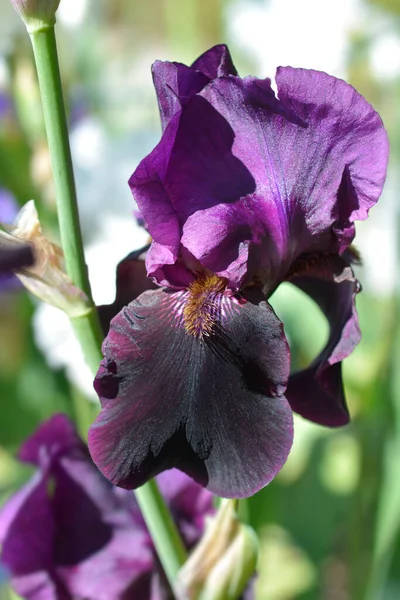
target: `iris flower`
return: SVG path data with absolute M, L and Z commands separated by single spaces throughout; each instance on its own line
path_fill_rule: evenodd
M 153 240 L 146 256 L 147 273 L 159 287 L 141 294 L 114 317 L 103 346 L 104 357 L 94 383 L 103 408 L 89 432 L 89 447 L 95 463 L 115 485 L 133 489 L 166 468 L 177 467 L 216 494 L 226 497 L 248 497 L 270 482 L 285 463 L 293 441 L 292 411 L 323 425 L 339 426 L 349 422 L 341 375 L 341 363 L 359 341 L 360 335 L 354 301 L 359 288 L 351 267 L 358 257 L 351 245 L 355 235 L 355 220 L 364 220 L 380 195 L 387 171 L 388 138 L 379 115 L 352 86 L 323 72 L 279 66 L 276 76 L 276 95 L 269 79 L 239 78 L 227 48 L 221 44 L 207 51 L 189 67 L 179 63 L 157 62 L 152 66 L 163 131 L 160 142 L 140 164 L 128 182 Z M 317 302 L 330 323 L 330 336 L 324 349 L 305 370 L 290 375 L 290 353 L 283 326 L 267 300 L 282 281 L 290 281 Z
M 0 542 L 2 546 L 1 561 L 10 573 L 12 586 L 24 598 L 31 600 L 71 600 L 78 597 L 87 600 L 132 600 L 142 598 L 153 600 L 169 600 L 172 596 L 158 561 L 148 533 L 133 494 L 114 487 L 101 475 L 93 463 L 85 446 L 66 416 L 59 414 L 46 421 L 23 445 L 19 454 L 20 460 L 34 465 L 38 468 L 30 481 L 10 499 L 0 512 Z M 159 485 L 176 521 L 187 547 L 191 548 L 198 540 L 203 532 L 205 515 L 213 513 L 212 495 L 179 471 L 175 470 L 158 478 Z

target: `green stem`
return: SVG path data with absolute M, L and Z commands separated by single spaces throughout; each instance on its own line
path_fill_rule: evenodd
M 30 34 L 34 53 L 40 89 L 46 130 L 50 152 L 57 204 L 61 242 L 65 257 L 66 269 L 74 284 L 85 292 L 91 300 L 90 285 L 84 256 L 72 163 L 58 61 L 54 27 L 50 27 Z
M 96 374 L 103 356 L 101 350 L 102 334 L 99 329 L 97 309 L 93 307 L 85 315 L 70 318 L 71 324 L 72 324 L 76 335 L 81 345 L 84 356 L 93 374 Z
M 153 542 L 161 559 L 161 551 L 163 558 L 163 567 L 173 590 L 177 574 L 187 557 L 186 551 L 181 538 L 169 511 L 160 493 L 155 481 L 152 480 L 147 483 L 135 491 L 136 498 L 147 526 L 152 537 Z
M 92 298 L 84 254 L 80 225 L 74 177 L 62 90 L 54 28 L 50 26 L 30 34 L 33 48 L 41 95 L 44 119 L 49 147 L 56 197 L 61 242 L 65 259 L 66 270 L 74 285 L 84 291 L 88 299 L 88 314 L 73 320 L 75 331 L 83 349 L 87 362 L 95 372 L 102 357 L 101 352 L 102 333 Z
M 96 309 L 93 302 L 85 261 L 79 219 L 73 171 L 58 61 L 54 27 L 48 27 L 30 34 L 34 53 L 43 107 L 44 117 L 50 152 L 57 202 L 61 241 L 64 252 L 67 272 L 74 284 L 85 292 L 88 298 L 89 308 L 86 314 L 71 320 L 87 361 L 95 374 L 102 356 L 101 350 L 102 334 Z M 137 499 L 167 577 L 173 590 L 177 572 L 186 559 L 186 553 L 177 528 L 155 482 L 150 481 L 135 492 Z

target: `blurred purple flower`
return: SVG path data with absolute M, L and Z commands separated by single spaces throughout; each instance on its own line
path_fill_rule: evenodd
M 31 244 L 22 243 L 18 243 L 4 236 L 0 238 L 0 291 L 14 287 L 19 284 L 17 278 L 13 275 L 12 270 L 31 265 L 33 264 L 33 250 Z M 12 223 L 18 212 L 18 207 L 12 194 L 3 188 L 0 188 L 0 224 L 8 225 Z
M 23 445 L 19 453 L 20 460 L 35 465 L 38 469 L 32 479 L 10 499 L 0 513 L 0 542 L 2 546 L 2 562 L 11 574 L 11 582 L 17 593 L 29 600 L 71 600 L 78 597 L 87 600 L 133 599 L 169 600 L 171 596 L 149 536 L 133 494 L 113 487 L 101 474 L 93 464 L 86 448 L 68 418 L 59 414 L 44 423 Z M 212 495 L 181 473 L 173 469 L 158 478 L 158 482 L 176 520 L 187 547 L 191 548 L 198 541 L 203 529 L 205 515 L 213 512 Z
M 277 97 L 269 79 L 239 78 L 226 46 L 216 46 L 201 56 L 190 68 L 180 63 L 156 62 L 152 68 L 163 128 L 161 141 L 136 169 L 129 183 L 153 241 L 146 257 L 147 272 L 162 288 L 142 294 L 115 317 L 103 347 L 104 357 L 94 383 L 103 407 L 89 433 L 89 447 L 95 462 L 110 481 L 125 488 L 137 487 L 165 468 L 178 467 L 220 496 L 239 497 L 251 495 L 269 482 L 284 465 L 292 443 L 292 410 L 311 420 L 330 426 L 341 426 L 349 421 L 341 377 L 341 362 L 353 349 L 361 337 L 354 302 L 359 286 L 350 267 L 358 256 L 350 246 L 355 236 L 354 220 L 363 220 L 378 199 L 385 179 L 388 154 L 387 136 L 380 117 L 358 92 L 345 82 L 321 72 L 287 67 L 276 70 Z M 306 292 L 318 303 L 330 323 L 330 336 L 326 347 L 308 368 L 289 377 L 289 350 L 282 325 L 267 300 L 280 283 L 286 279 Z
M 7 190 L 3 188 L 0 188 L 0 223 L 8 224 L 12 224 L 18 212 L 19 208 L 15 200 L 13 195 Z
M 13 105 L 12 101 L 10 97 L 5 91 L 1 90 L 0 91 L 0 121 L 9 118 L 13 113 Z

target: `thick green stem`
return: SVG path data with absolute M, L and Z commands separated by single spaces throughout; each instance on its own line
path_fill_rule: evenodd
M 94 374 L 102 357 L 101 350 L 102 334 L 96 309 L 93 303 L 85 261 L 78 212 L 74 179 L 58 61 L 54 27 L 48 27 L 30 34 L 34 52 L 48 140 L 56 194 L 61 241 L 64 252 L 67 272 L 74 284 L 85 292 L 88 298 L 88 313 L 71 320 L 87 361 Z M 172 588 L 178 571 L 186 558 L 186 552 L 175 524 L 155 482 L 151 481 L 137 490 L 136 494 L 138 502 L 164 569 Z

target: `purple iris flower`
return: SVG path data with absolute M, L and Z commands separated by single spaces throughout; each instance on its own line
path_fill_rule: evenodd
M 43 424 L 22 446 L 19 455 L 21 461 L 34 464 L 38 470 L 29 482 L 9 500 L 0 513 L 0 543 L 2 547 L 1 561 L 11 575 L 11 582 L 17 593 L 29 600 L 71 600 L 78 597 L 87 600 L 132 600 L 142 598 L 150 600 L 167 600 L 171 598 L 169 587 L 159 565 L 148 533 L 133 494 L 114 487 L 104 478 L 94 465 L 86 447 L 77 435 L 73 425 L 65 415 L 58 414 Z M 178 470 L 160 475 L 158 482 L 175 518 L 187 547 L 191 548 L 199 539 L 203 530 L 205 515 L 213 512 L 212 495 Z
M 190 67 L 179 63 L 155 62 L 153 72 L 163 130 L 161 141 L 138 167 L 128 182 L 153 240 L 146 257 L 147 274 L 161 287 L 141 294 L 114 318 L 103 346 L 104 357 L 94 383 L 103 407 L 89 433 L 89 447 L 96 464 L 114 484 L 128 488 L 136 487 L 166 468 L 178 467 L 213 492 L 226 497 L 249 496 L 268 483 L 285 464 L 293 439 L 292 410 L 322 425 L 339 426 L 349 422 L 341 375 L 341 362 L 361 339 L 354 302 L 359 287 L 350 265 L 358 260 L 351 244 L 355 235 L 354 220 L 363 220 L 378 199 L 385 179 L 388 154 L 387 136 L 379 115 L 352 86 L 322 72 L 280 66 L 276 76 L 277 94 L 272 90 L 270 79 L 239 78 L 226 46 L 221 45 L 208 50 Z M 289 376 L 290 355 L 282 324 L 267 300 L 282 281 L 289 281 L 316 300 L 330 323 L 330 335 L 326 347 L 307 369 Z

